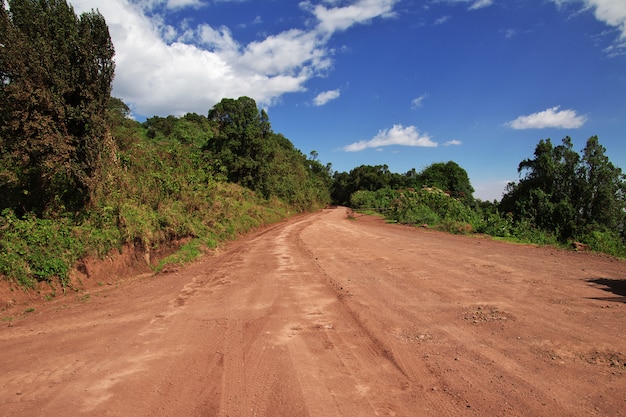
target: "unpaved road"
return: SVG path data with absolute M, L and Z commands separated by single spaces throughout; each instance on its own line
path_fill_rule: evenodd
M 155 276 L 139 277 L 78 296 L 69 296 L 39 305 L 0 327 L 0 415 L 6 416 L 469 416 L 626 416 L 626 263 L 602 256 L 497 242 L 484 238 L 455 236 L 422 229 L 390 225 L 370 217 L 347 218 L 344 207 L 295 218 L 244 238 L 184 269 Z

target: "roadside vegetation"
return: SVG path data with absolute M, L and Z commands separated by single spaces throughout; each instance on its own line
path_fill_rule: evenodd
M 421 173 L 409 172 L 403 175 L 391 174 L 385 166 L 372 167 L 360 166 L 349 173 L 334 173 L 333 197 L 350 196 L 349 205 L 355 209 L 378 212 L 390 221 L 432 227 L 455 233 L 479 233 L 518 242 L 561 245 L 600 252 L 619 257 L 626 257 L 626 179 L 620 168 L 611 163 L 597 137 L 592 136 L 580 154 L 573 150 L 572 142 L 569 137 L 564 138 L 561 145 L 554 146 L 550 139 L 540 141 L 535 149 L 534 156 L 521 162 L 518 169 L 522 177 L 518 182 L 509 184 L 501 201 L 488 202 L 473 200 L 471 186 L 464 170 L 453 162 L 433 164 Z
M 285 137 L 272 131 L 268 116 L 250 98 L 224 99 L 205 115 L 189 114 L 179 117 L 153 117 L 141 123 L 131 119 L 128 105 L 110 95 L 114 69 L 114 51 L 105 21 L 97 11 L 77 16 L 65 0 L 12 0 L 0 7 L 0 136 L 0 275 L 27 289 L 41 282 L 54 282 L 65 288 L 72 285 L 70 273 L 80 259 L 87 256 L 103 257 L 129 244 L 146 257 L 165 246 L 181 243 L 183 249 L 165 262 L 186 262 L 200 255 L 204 250 L 260 226 L 276 222 L 296 213 L 323 207 L 330 202 L 331 166 L 320 163 L 314 151 L 307 157 Z
M 70 273 L 84 256 L 104 257 L 129 245 L 149 259 L 151 253 L 172 245 L 181 249 L 161 262 L 150 261 L 157 272 L 171 263 L 185 263 L 197 258 L 206 250 L 258 227 L 332 203 L 380 213 L 393 222 L 422 225 L 456 233 L 483 233 L 501 238 L 544 244 L 566 244 L 577 241 L 595 250 L 626 258 L 625 231 L 626 185 L 622 171 L 611 164 L 597 138 L 591 137 L 581 155 L 574 151 L 569 137 L 556 147 L 548 140 L 539 141 L 533 158 L 520 162 L 521 181 L 510 184 L 501 202 L 476 201 L 467 173 L 456 162 L 436 163 L 419 172 L 413 169 L 404 174 L 391 173 L 387 166 L 359 166 L 348 173 L 332 171 L 331 165 L 320 162 L 315 151 L 306 156 L 284 136 L 272 130 L 268 115 L 249 97 L 225 98 L 204 114 L 190 113 L 183 116 L 153 117 L 141 123 L 132 119 L 128 105 L 110 95 L 114 72 L 114 51 L 105 20 L 97 11 L 77 16 L 65 0 L 10 0 L 0 5 L 0 162 L 0 276 L 28 290 L 42 282 L 53 283 L 65 289 L 73 286 Z

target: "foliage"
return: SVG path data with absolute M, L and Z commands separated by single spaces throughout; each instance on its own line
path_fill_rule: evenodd
M 474 190 L 470 183 L 469 177 L 466 171 L 453 161 L 445 163 L 435 163 L 427 167 L 419 174 L 418 181 L 422 187 L 431 187 L 440 189 L 446 192 L 452 197 L 457 199 L 468 205 L 473 205 L 474 201 L 473 194 Z
M 386 211 L 390 206 L 394 199 L 398 198 L 398 192 L 389 188 L 382 188 L 375 191 L 358 190 L 350 196 L 351 207 L 358 209 L 370 209 L 378 211 Z
M 617 232 L 605 230 L 606 231 L 594 230 L 581 237 L 580 240 L 586 243 L 592 251 L 600 252 L 612 255 L 617 257 L 626 258 L 626 246 L 623 240 Z
M 161 272 L 167 265 L 182 265 L 193 261 L 199 258 L 203 254 L 202 243 L 199 239 L 195 239 L 185 244 L 175 253 L 159 261 L 156 267 L 154 268 L 155 272 Z
M 206 152 L 208 160 L 213 164 L 219 165 L 224 171 L 228 180 L 258 192 L 267 198 L 274 197 L 281 198 L 301 210 L 325 204 L 330 202 L 329 188 L 331 181 L 330 165 L 324 166 L 317 161 L 314 150 L 310 159 L 296 149 L 290 141 L 282 135 L 273 132 L 267 115 L 264 110 L 259 111 L 254 100 L 248 97 L 241 97 L 237 99 L 224 99 L 209 111 L 208 118 L 215 133 L 203 148 Z
M 0 7 L 0 102 L 0 191 L 5 197 L 1 208 L 11 208 L 20 214 L 32 211 L 42 214 L 46 211 L 78 210 L 90 200 L 96 184 L 99 180 L 100 168 L 111 144 L 107 142 L 106 113 L 114 71 L 113 47 L 104 18 L 97 12 L 84 13 L 79 18 L 65 0 L 9 0 L 9 11 L 3 1 Z
M 510 183 L 500 205 L 500 211 L 511 213 L 516 221 L 528 220 L 536 228 L 550 232 L 563 242 L 578 236 L 588 235 L 593 231 L 614 230 L 621 234 L 623 240 L 626 236 L 623 231 L 626 218 L 626 182 L 620 168 L 615 167 L 605 155 L 605 148 L 599 144 L 598 137 L 590 137 L 581 157 L 575 152 L 570 137 L 563 138 L 562 145 L 554 147 L 549 139 L 540 141 L 535 150 L 534 159 L 526 159 L 520 163 L 518 171 L 527 173 L 518 183 Z
M 385 188 L 374 191 L 359 190 L 351 195 L 352 207 L 358 209 L 372 209 L 384 212 L 386 219 L 405 224 L 425 224 L 431 226 L 437 226 L 442 229 L 457 233 L 467 233 L 473 229 L 472 224 L 478 220 L 475 211 L 457 199 L 450 196 L 437 188 L 425 188 L 418 190 L 409 189 L 400 191 Z
M 21 285 L 25 287 L 33 287 L 36 281 L 48 280 L 52 277 L 58 277 L 63 286 L 67 285 L 70 270 L 85 250 L 83 244 L 73 232 L 71 221 L 63 218 L 53 220 L 41 219 L 31 215 L 19 220 L 11 210 L 5 210 L 0 218 L 0 273 L 13 278 Z
M 464 232 L 472 229 L 461 225 L 470 225 L 476 221 L 476 216 L 474 211 L 457 199 L 450 196 L 439 189 L 435 188 L 425 188 L 417 191 L 407 190 L 399 193 L 399 197 L 392 202 L 391 207 L 388 217 L 400 223 L 421 223 L 431 225 L 441 224 L 443 228 L 452 231 Z
M 225 98 L 209 111 L 208 118 L 216 127 L 217 133 L 213 139 L 206 144 L 205 149 L 213 160 L 217 160 L 225 167 L 228 180 L 254 190 L 262 190 L 262 185 L 259 181 L 262 168 L 262 162 L 269 159 L 273 145 L 270 141 L 271 130 L 267 114 L 263 111 L 259 112 L 254 100 L 248 97 L 241 97 L 237 99 Z
M 351 195 L 358 191 L 375 191 L 380 189 L 389 188 L 396 190 L 401 189 L 418 189 L 426 187 L 431 187 L 443 190 L 455 198 L 470 206 L 475 204 L 473 195 L 474 190 L 471 185 L 466 171 L 454 162 L 450 161 L 446 163 L 436 163 L 429 166 L 419 173 L 412 169 L 404 174 L 392 173 L 387 165 L 381 165 L 373 166 L 363 165 L 355 168 L 348 173 L 334 172 L 331 194 L 334 203 L 344 205 L 351 205 Z
M 128 107 L 119 99 L 112 99 L 108 107 L 107 118 L 115 147 L 114 163 L 103 164 L 101 180 L 94 189 L 90 206 L 78 212 L 44 218 L 33 213 L 21 217 L 7 210 L 0 219 L 0 238 L 2 253 L 0 257 L 0 273 L 29 288 L 39 281 L 57 280 L 69 286 L 69 273 L 76 262 L 85 255 L 103 256 L 126 245 L 133 245 L 140 251 L 151 251 L 175 241 L 191 240 L 179 253 L 162 262 L 157 269 L 169 263 L 179 263 L 192 259 L 205 249 L 214 247 L 221 241 L 232 239 L 253 228 L 282 219 L 295 211 L 309 210 L 329 201 L 330 167 L 319 162 L 314 151 L 309 159 L 294 148 L 289 140 L 278 134 L 272 134 L 275 147 L 259 170 L 264 192 L 254 191 L 228 181 L 223 172 L 223 164 L 203 149 L 216 132 L 206 117 L 191 114 L 178 118 L 153 118 L 142 124 L 130 119 Z

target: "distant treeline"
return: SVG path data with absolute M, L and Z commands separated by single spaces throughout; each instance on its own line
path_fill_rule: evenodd
M 554 146 L 550 139 L 540 140 L 532 157 L 521 162 L 517 168 L 522 178 L 517 182 L 509 183 L 500 202 L 477 201 L 472 196 L 473 191 L 465 171 L 454 162 L 432 164 L 419 174 L 412 170 L 405 174 L 392 174 L 386 166 L 361 166 L 347 173 L 334 173 L 332 195 L 337 201 L 358 208 L 379 210 L 392 220 L 405 223 L 439 226 L 447 230 L 467 232 L 473 231 L 536 243 L 565 243 L 577 241 L 592 249 L 624 257 L 626 253 L 626 179 L 621 169 L 611 163 L 597 137 L 590 137 L 580 154 L 573 150 L 571 137 L 564 138 L 561 145 Z

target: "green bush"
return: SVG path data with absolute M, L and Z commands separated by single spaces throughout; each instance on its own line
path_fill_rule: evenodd
M 0 219 L 0 273 L 15 280 L 21 285 L 27 287 L 33 287 L 36 282 L 50 280 L 54 277 L 58 278 L 63 286 L 69 285 L 69 273 L 74 264 L 85 252 L 84 244 L 74 232 L 72 224 L 68 219 L 62 218 L 53 220 L 37 218 L 33 215 L 29 215 L 19 220 L 11 210 L 4 210 Z
M 495 213 L 487 213 L 478 223 L 476 229 L 477 233 L 482 233 L 496 237 L 508 237 L 512 236 L 513 226 L 513 219 L 511 215 L 506 215 L 504 216 L 497 212 Z
M 431 225 L 437 224 L 443 222 L 449 223 L 454 222 L 461 224 L 472 224 L 476 222 L 478 218 L 476 212 L 458 200 L 437 189 L 422 189 L 417 191 L 408 190 L 398 193 L 398 198 L 392 201 L 389 214 L 390 217 L 397 222 L 411 224 L 419 224 L 423 223 Z
M 626 246 L 617 232 L 595 230 L 581 237 L 581 241 L 589 246 L 590 249 L 594 251 L 606 253 L 617 257 L 626 258 Z

